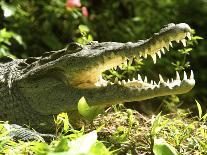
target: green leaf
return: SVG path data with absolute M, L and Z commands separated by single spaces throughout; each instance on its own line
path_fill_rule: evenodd
M 9 17 L 15 14 L 16 8 L 12 6 L 7 4 L 2 1 L 0 4 L 1 4 L 1 7 L 4 13 L 4 17 Z
M 84 97 L 83 97 L 79 100 L 78 105 L 78 112 L 86 119 L 90 121 L 91 121 L 99 114 L 103 111 L 103 107 L 99 106 L 94 106 L 90 107 L 87 103 Z
M 97 140 L 97 132 L 95 131 L 93 131 L 89 133 L 84 135 L 79 138 L 68 143 L 69 148 L 70 148 L 68 152 L 66 153 L 68 154 L 75 155 L 88 154 L 90 151 L 93 145 L 95 145 L 95 144 Z
M 202 110 L 201 106 L 197 100 L 195 100 L 197 105 L 199 117 L 199 119 L 202 119 Z
M 24 42 L 23 41 L 21 36 L 20 35 L 14 34 L 13 37 L 19 44 L 25 46 Z
M 89 32 L 89 28 L 85 25 L 79 25 L 78 30 L 79 28 L 80 33 L 88 33 Z
M 87 38 L 88 43 L 89 41 L 93 41 L 93 39 L 92 35 L 89 34 Z
M 178 153 L 176 149 L 165 141 L 166 140 L 160 139 L 154 139 L 154 143 L 153 150 L 154 155 L 178 155 Z
M 69 147 L 68 144 L 68 140 L 66 139 L 68 138 L 62 137 L 59 142 L 54 151 L 55 152 L 61 152 L 68 151 Z
M 195 40 L 198 40 L 205 39 L 199 36 L 193 36 L 194 41 Z
M 61 126 L 61 124 L 63 124 L 63 128 L 64 132 L 66 132 L 70 129 L 68 128 L 72 126 L 70 125 L 67 113 L 60 113 L 59 115 L 58 113 L 57 120 L 56 118 L 55 122 L 57 126 Z
M 1 39 L 2 38 L 4 39 L 2 40 L 9 39 L 13 36 L 13 32 L 7 31 L 6 28 L 4 28 L 0 30 Z
M 80 137 L 72 141 L 65 141 L 66 139 L 58 144 L 58 146 L 55 150 L 56 152 L 52 152 L 48 154 L 51 155 L 67 155 L 65 154 L 72 155 L 97 155 L 95 154 L 104 155 L 111 155 L 110 151 L 108 150 L 102 142 L 98 141 L 97 140 L 97 132 L 95 131 L 93 131 Z M 59 152 L 59 151 L 64 150 L 63 152 Z M 57 148 L 58 148 L 58 152 L 57 152 Z M 67 146 L 67 147 L 65 146 L 66 144 Z
M 202 118 L 203 121 L 205 122 L 207 119 L 207 112 Z
M 161 111 L 156 117 L 153 121 L 152 119 L 152 123 L 151 132 L 150 133 L 152 137 L 154 137 L 160 129 L 162 127 L 159 127 L 160 123 L 161 115 Z
M 90 151 L 90 154 L 93 155 L 111 155 L 110 151 L 107 149 L 103 143 L 98 141 L 99 142 L 96 142 L 95 146 L 94 144 Z
M 124 126 L 119 126 L 115 132 L 114 134 L 113 132 L 112 138 L 113 140 L 119 143 L 121 143 L 127 141 L 128 133 L 128 132 L 127 128 L 123 127 Z

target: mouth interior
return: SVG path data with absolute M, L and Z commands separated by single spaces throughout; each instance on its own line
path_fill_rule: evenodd
M 140 74 L 139 73 L 137 77 L 130 80 L 124 81 L 126 80 L 119 81 L 117 76 L 113 82 L 104 80 L 100 74 L 98 81 L 95 84 L 96 87 L 105 87 L 109 85 L 113 85 L 117 84 L 126 87 L 141 89 L 153 89 L 157 87 L 159 88 L 161 84 L 162 85 L 166 86 L 171 89 L 176 86 L 181 86 L 181 84 L 187 81 L 187 83 L 191 83 L 191 80 L 194 80 L 194 75 L 192 69 L 189 78 L 188 77 L 185 71 L 184 70 L 184 75 L 182 81 L 178 72 L 176 72 L 176 76 L 175 80 L 172 78 L 165 81 L 163 80 L 162 75 L 159 74 L 159 81 L 156 83 L 154 80 L 148 81 L 146 75 L 144 79 L 142 79 Z M 186 33 L 181 33 L 177 36 L 173 38 L 168 38 L 167 42 L 166 40 L 162 40 L 155 43 L 148 48 L 143 49 L 143 51 L 139 52 L 139 55 L 135 55 L 134 58 L 139 59 L 146 59 L 149 55 L 151 56 L 154 63 L 155 64 L 157 60 L 157 57 L 161 59 L 161 55 L 167 53 L 165 52 L 169 51 L 170 47 L 173 47 L 173 42 L 182 43 L 185 48 L 187 39 L 191 40 L 191 36 L 190 32 L 184 32 Z M 108 66 L 109 69 L 114 68 L 116 69 L 117 67 L 127 63 L 127 61 L 131 64 L 133 60 L 133 58 L 120 58 L 119 60 L 115 61 Z M 107 66 L 107 61 L 106 64 Z

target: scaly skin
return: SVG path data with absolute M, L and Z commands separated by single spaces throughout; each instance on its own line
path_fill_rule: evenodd
M 139 58 L 142 57 L 146 58 L 149 54 L 156 64 L 156 54 L 160 57 L 164 47 L 168 49 L 172 41 L 181 41 L 185 45 L 185 37 L 190 38 L 190 27 L 186 24 L 183 23 L 179 24 L 169 24 L 147 40 L 142 40 L 134 43 L 130 42 L 125 43 L 109 42 L 92 42 L 84 46 L 72 42 L 68 47 L 62 50 L 49 52 L 40 57 L 24 59 L 18 59 L 0 64 L 0 94 L 1 99 L 0 104 L 0 120 L 8 120 L 12 123 L 21 124 L 28 124 L 39 131 L 48 131 L 52 129 L 54 125 L 52 117 L 62 112 L 67 112 L 71 114 L 77 111 L 77 102 L 83 95 L 90 106 L 106 106 L 122 102 L 138 101 L 160 96 L 164 96 L 174 94 L 182 94 L 191 90 L 195 83 L 192 71 L 189 80 L 185 74 L 183 81 L 179 79 L 179 75 L 177 73 L 177 79 L 169 83 L 163 81 L 161 76 L 159 84 L 142 81 L 139 75 L 137 80 L 127 82 L 115 79 L 114 83 L 105 81 L 101 77 L 102 72 L 126 62 L 128 58 L 130 62 L 135 57 Z

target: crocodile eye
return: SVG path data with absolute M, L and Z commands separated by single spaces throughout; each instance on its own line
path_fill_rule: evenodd
M 73 42 L 71 44 L 70 42 L 68 46 L 67 47 L 67 52 L 70 53 L 75 53 L 83 49 L 83 46 L 80 44 Z

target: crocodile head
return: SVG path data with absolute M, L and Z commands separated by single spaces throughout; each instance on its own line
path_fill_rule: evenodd
M 142 80 L 140 74 L 132 80 L 125 81 L 125 80 L 120 81 L 116 78 L 114 82 L 104 81 L 101 76 L 104 71 L 122 64 L 128 61 L 132 61 L 133 58 L 140 59 L 145 59 L 150 55 L 156 64 L 157 58 L 161 58 L 161 54 L 165 54 L 169 49 L 173 42 L 181 43 L 186 47 L 186 40 L 191 38 L 190 32 L 191 30 L 189 26 L 183 22 L 179 24 L 169 24 L 160 30 L 158 33 L 154 33 L 151 38 L 132 43 L 132 42 L 123 43 L 111 42 L 104 42 L 100 43 L 96 42 L 92 42 L 84 46 L 76 43 L 70 43 L 66 49 L 56 52 L 46 53 L 37 61 L 36 61 L 26 68 L 21 77 L 24 81 L 18 86 L 21 90 L 33 107 L 38 111 L 44 114 L 56 114 L 63 111 L 77 110 L 77 103 L 81 96 L 84 96 L 90 105 L 100 105 L 104 106 L 123 102 L 138 101 L 166 95 L 186 93 L 192 89 L 195 83 L 193 72 L 188 77 L 184 71 L 184 78 L 181 80 L 178 72 L 175 80 L 168 80 L 164 81 L 161 75 L 158 83 L 153 82 L 148 83 L 147 79 Z

